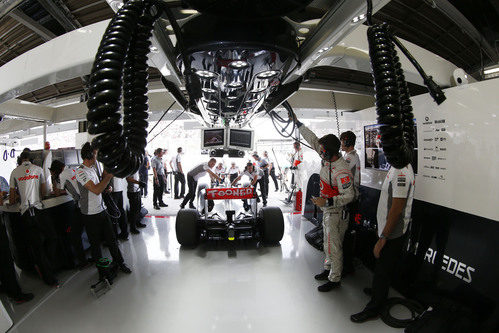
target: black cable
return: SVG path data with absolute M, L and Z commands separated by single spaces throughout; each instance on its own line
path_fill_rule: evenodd
M 367 8 L 366 19 L 368 26 L 371 26 L 372 24 L 372 11 L 373 9 L 372 0 L 367 0 Z
M 147 142 L 149 143 L 151 142 L 159 135 L 177 120 L 185 111 L 185 109 L 175 118 L 164 128 L 150 140 Z
M 438 105 L 445 101 L 446 98 L 445 95 L 439 86 L 433 81 L 432 77 L 427 75 L 423 69 L 417 61 L 412 55 L 405 47 L 400 41 L 397 37 L 390 33 L 391 40 L 395 43 L 399 49 L 403 52 L 408 59 L 417 70 L 423 79 L 425 84 L 427 87 L 431 96 Z
M 172 107 L 176 102 L 175 100 L 163 113 L 159 120 L 157 122 L 149 132 L 148 134 L 152 133 L 153 130 L 157 127 L 160 122 L 164 117 L 167 113 Z
M 395 298 L 390 298 L 386 301 L 385 305 L 381 311 L 380 316 L 383 322 L 387 325 L 391 327 L 398 328 L 404 328 L 410 325 L 416 319 L 418 314 L 422 313 L 426 309 L 419 302 L 409 299 L 394 297 Z M 391 315 L 390 310 L 397 305 L 401 305 L 407 308 L 411 313 L 411 318 L 407 319 L 397 319 Z
M 87 104 L 89 110 L 87 116 L 89 134 L 98 135 L 92 141 L 93 146 L 99 150 L 97 158 L 103 163 L 106 170 L 120 178 L 124 178 L 138 170 L 144 159 L 148 124 L 147 85 L 148 73 L 147 56 L 150 50 L 153 25 L 160 12 L 155 1 L 129 0 L 122 6 L 111 20 L 105 32 L 96 55 L 89 81 L 89 98 Z M 120 124 L 121 116 L 119 112 L 123 98 L 123 125 Z M 154 15 L 150 15 L 152 8 L 158 12 Z

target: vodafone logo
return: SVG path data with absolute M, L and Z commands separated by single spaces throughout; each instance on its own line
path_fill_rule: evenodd
M 39 179 L 39 176 L 37 175 L 28 175 L 30 176 L 26 176 L 18 178 L 18 181 L 23 181 L 35 179 Z
M 206 192 L 208 199 L 243 199 L 252 198 L 254 192 L 253 188 L 229 188 L 227 189 L 207 189 L 207 192 Z

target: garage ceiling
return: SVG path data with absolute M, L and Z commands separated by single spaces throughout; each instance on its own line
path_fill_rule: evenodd
M 479 79 L 482 68 L 499 62 L 497 46 L 499 42 L 499 6 L 496 1 L 452 0 L 393 0 L 375 14 L 373 18 L 375 22 L 383 21 L 389 23 L 397 35 L 438 55 L 464 69 Z M 105 0 L 4 0 L 0 6 L 0 66 L 47 41 L 74 29 L 101 21 L 112 17 L 113 12 Z M 84 93 L 86 77 L 79 77 L 31 92 L 18 98 L 32 102 L 41 102 L 66 96 Z M 345 77 L 352 84 L 366 84 L 366 73 L 351 72 L 347 73 L 343 70 L 332 68 L 318 68 L 308 75 L 309 83 L 316 79 L 322 82 L 338 81 Z M 303 10 L 290 15 L 291 19 L 300 22 L 321 18 L 334 3 L 341 0 L 315 0 Z M 150 69 L 151 80 L 158 80 L 161 74 L 155 69 Z M 413 86 L 413 94 L 422 93 L 421 89 Z

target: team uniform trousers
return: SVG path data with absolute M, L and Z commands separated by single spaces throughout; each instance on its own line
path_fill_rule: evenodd
M 157 180 L 158 178 L 158 182 L 157 184 L 155 180 L 154 183 L 153 201 L 153 205 L 157 205 L 161 203 L 163 203 L 163 191 L 165 186 L 164 177 L 163 175 L 158 175 Z
M 229 174 L 230 183 L 232 184 L 237 177 L 238 177 L 238 173 L 232 173 L 234 174 Z
M 337 282 L 341 280 L 341 275 L 343 267 L 343 239 L 348 226 L 348 214 L 343 214 L 343 208 L 334 208 L 323 211 L 324 251 L 325 254 L 324 269 L 330 271 L 328 278 L 331 282 Z
M 45 217 L 43 211 L 33 208 L 33 214 L 31 216 L 29 208 L 22 216 L 23 232 L 26 236 L 29 248 L 35 264 L 38 271 L 45 283 L 51 285 L 57 282 L 53 271 L 53 267 L 50 260 L 57 257 L 57 235 L 53 226 L 52 222 Z
M 184 199 L 182 203 L 182 206 L 186 206 L 184 205 L 188 202 L 192 205 L 196 195 L 196 191 L 198 182 L 194 179 L 194 177 L 188 175 L 187 178 L 188 188 L 188 192 Z
M 2 219 L 0 222 L 0 279 L 2 286 L 6 292 L 9 297 L 15 297 L 19 296 L 22 292 L 17 280 L 17 277 L 14 266 L 13 257 L 10 249 L 9 242 L 5 226 Z
M 117 229 L 117 225 L 119 225 L 120 231 L 121 234 L 127 236 L 128 234 L 128 226 L 127 217 L 125 213 L 124 207 L 123 196 L 123 191 L 118 191 L 120 192 L 113 192 L 111 193 L 113 200 L 115 203 L 120 213 L 120 217 L 118 218 L 112 218 L 113 222 L 113 226 L 116 233 L 118 235 Z
M 175 176 L 174 195 L 176 197 L 183 197 L 185 193 L 185 176 L 184 174 L 179 172 L 175 172 Z M 180 192 L 180 196 L 179 193 L 179 182 L 181 186 Z
M 87 261 L 82 242 L 82 235 L 84 227 L 83 220 L 83 216 L 79 208 L 76 206 L 72 212 L 72 216 L 70 216 L 70 224 L 69 222 L 70 231 L 69 235 L 71 244 L 73 248 L 74 254 L 79 264 L 83 264 Z
M 393 239 L 388 239 L 385 244 L 380 253 L 380 258 L 376 260 L 376 263 L 373 277 L 372 288 L 372 296 L 370 301 L 365 308 L 379 310 L 383 307 L 388 296 L 389 289 L 394 272 L 405 242 L 405 235 L 401 236 Z
M 280 190 L 279 189 L 277 178 L 275 174 L 275 168 L 272 168 L 270 172 L 270 176 L 272 179 L 274 183 L 276 191 Z
M 124 262 L 120 249 L 119 249 L 115 234 L 113 230 L 112 224 L 106 212 L 104 211 L 93 215 L 83 215 L 83 219 L 88 238 L 91 246 L 91 251 L 93 259 L 96 261 L 102 258 L 101 241 L 105 239 L 114 262 L 120 264 Z
M 140 192 L 127 192 L 128 197 L 130 206 L 130 214 L 129 218 L 130 228 L 132 230 L 136 230 L 138 223 L 140 223 L 141 217 L 140 219 L 141 201 L 141 196 Z

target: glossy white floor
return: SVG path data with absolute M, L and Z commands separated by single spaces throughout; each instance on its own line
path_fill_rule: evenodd
M 97 279 L 96 270 L 92 267 L 80 272 L 67 272 L 60 276 L 65 282 L 59 290 L 49 289 L 31 276 L 21 276 L 21 284 L 25 290 L 33 291 L 37 294 L 35 300 L 22 305 L 10 306 L 4 302 L 15 323 L 10 332 L 213 332 L 393 332 L 399 331 L 386 326 L 381 320 L 371 321 L 361 325 L 350 323 L 349 315 L 360 310 L 368 300 L 361 289 L 369 284 L 372 275 L 364 268 L 360 266 L 355 274 L 343 280 L 341 289 L 326 293 L 319 293 L 315 288 L 320 284 L 313 279 L 313 275 L 321 271 L 322 255 L 305 241 L 304 234 L 314 226 L 299 215 L 285 214 L 286 233 L 279 247 L 264 247 L 254 242 L 232 244 L 222 243 L 206 243 L 195 249 L 182 249 L 176 241 L 174 216 L 146 219 L 147 228 L 120 245 L 126 261 L 133 269 L 132 275 L 119 275 L 111 291 L 97 300 L 88 289 Z M 169 200 L 172 207 L 179 205 L 177 201 Z

